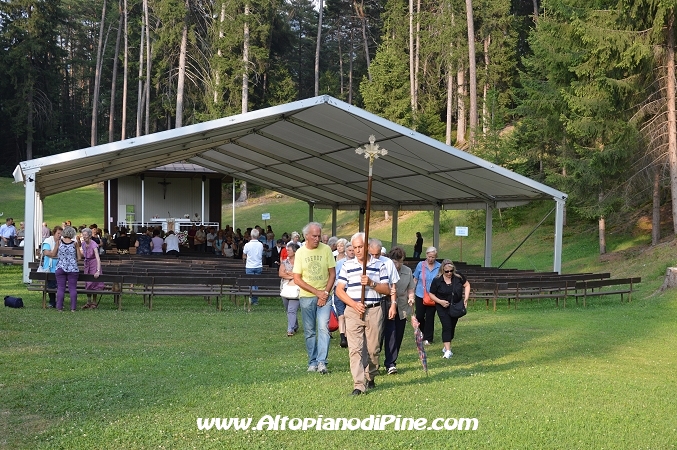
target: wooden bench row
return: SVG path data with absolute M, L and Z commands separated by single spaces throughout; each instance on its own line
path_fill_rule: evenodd
M 178 276 L 174 274 L 168 274 L 156 276 L 152 275 L 120 274 L 104 274 L 95 279 L 93 275 L 87 275 L 80 273 L 78 280 L 78 294 L 112 295 L 119 311 L 122 307 L 122 295 L 142 295 L 144 304 L 152 310 L 154 296 L 195 296 L 204 297 L 211 305 L 211 299 L 216 297 L 218 310 L 222 310 L 222 298 L 229 295 L 236 306 L 239 306 L 238 296 L 250 297 L 254 295 L 269 297 L 279 296 L 280 281 L 278 277 L 246 275 L 242 273 L 238 276 L 202 275 L 194 275 Z M 46 300 L 49 293 L 54 293 L 57 289 L 48 287 L 48 281 L 56 281 L 56 275 L 51 273 L 31 271 L 29 277 L 32 281 L 28 288 L 42 293 L 43 308 L 46 308 Z M 104 290 L 85 290 L 85 282 L 104 282 Z M 244 302 L 244 306 L 249 308 L 248 302 Z
M 0 264 L 14 264 L 19 265 L 23 264 L 24 248 L 22 247 L 0 247 Z
M 612 279 L 587 279 L 583 280 L 567 279 L 546 281 L 542 280 L 526 280 L 502 282 L 490 281 L 471 282 L 471 292 L 470 296 L 471 300 L 485 299 L 488 309 L 490 299 L 495 312 L 498 299 L 506 299 L 509 307 L 513 299 L 515 309 L 520 300 L 535 299 L 554 299 L 559 307 L 559 299 L 563 299 L 563 306 L 566 307 L 566 300 L 571 297 L 575 299 L 577 304 L 579 298 L 583 298 L 583 306 L 586 306 L 586 300 L 591 297 L 614 295 L 620 295 L 623 302 L 624 294 L 628 294 L 628 302 L 632 297 L 632 292 L 636 289 L 636 285 L 641 282 L 641 278 L 632 278 Z

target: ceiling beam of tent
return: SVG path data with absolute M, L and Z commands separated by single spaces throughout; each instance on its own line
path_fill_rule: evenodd
M 285 186 L 278 181 L 258 174 L 254 175 L 249 174 L 249 172 L 244 172 L 254 179 L 262 180 L 269 184 L 270 189 L 284 189 L 287 191 L 298 191 L 304 193 L 309 197 L 317 196 L 317 198 L 323 201 L 332 203 L 332 201 L 326 198 L 319 196 L 312 192 L 308 192 L 304 189 L 299 187 L 295 187 L 288 185 Z M 203 154 L 198 157 L 191 159 L 202 166 L 201 158 L 215 165 L 227 166 L 227 164 L 209 157 L 209 156 Z M 247 175 L 242 175 L 243 172 L 239 172 L 237 176 L 238 178 L 242 179 Z M 341 195 L 340 193 L 336 193 L 336 195 Z M 280 173 L 281 175 L 285 175 L 284 173 Z M 328 189 L 327 192 L 331 192 Z
M 344 199 L 357 202 L 361 199 L 349 195 L 344 192 L 338 191 L 328 186 L 322 184 L 309 182 L 309 180 L 303 178 L 276 168 L 275 167 L 267 166 L 266 170 L 277 174 L 285 178 L 295 180 L 308 187 L 314 187 L 333 194 Z M 251 171 L 238 171 L 238 176 L 243 176 L 240 174 L 247 174 L 250 176 L 265 180 L 272 185 L 285 187 L 291 190 L 298 189 L 297 187 L 289 185 L 285 185 L 281 181 L 266 177 L 253 171 L 261 168 L 257 168 Z M 210 157 L 205 153 L 199 156 L 206 159 L 216 164 L 222 164 L 229 167 L 235 171 L 236 167 Z M 217 152 L 218 154 L 226 156 L 223 152 Z M 312 194 L 308 193 L 312 196 L 317 194 Z M 251 163 L 249 161 L 243 160 L 246 162 Z
M 362 167 L 353 166 L 328 155 L 310 149 L 293 143 L 261 131 L 257 133 L 267 138 L 305 153 L 312 157 L 317 158 L 329 163 L 361 175 L 365 177 L 364 183 L 366 183 L 367 171 Z M 399 190 L 401 190 L 430 203 L 435 203 L 439 200 L 429 196 L 422 192 L 400 184 L 392 183 L 381 177 L 373 175 L 372 179 Z M 334 179 L 337 183 L 354 189 L 354 183 L 349 183 L 344 180 L 338 179 Z M 334 151 L 335 152 L 356 148 L 365 143 L 360 143 L 352 147 L 348 146 Z M 306 171 L 309 167 L 304 165 L 298 165 Z M 388 203 L 397 204 L 397 200 L 393 199 Z M 372 196 L 379 196 L 380 194 L 372 192 Z
M 328 138 L 331 140 L 338 142 L 349 148 L 356 148 L 366 143 L 364 142 L 355 140 L 309 123 L 296 117 L 287 117 L 286 120 L 287 121 L 302 128 Z M 395 132 L 389 139 L 393 139 L 396 137 L 400 137 L 403 135 Z
M 233 177 L 235 178 L 272 189 L 303 201 L 308 201 L 308 198 L 300 196 L 298 191 L 293 188 L 281 187 L 276 183 L 272 183 L 270 184 L 265 180 L 244 175 L 241 177 Z M 204 167 L 219 171 L 224 170 L 220 163 L 217 165 L 204 160 L 204 157 L 191 158 L 191 161 L 195 160 L 195 163 Z M 327 199 L 322 200 L 332 205 L 337 203 Z
M 493 201 L 494 197 L 471 187 L 466 184 L 440 176 L 439 173 L 444 173 L 450 176 L 450 170 L 444 170 L 436 173 L 436 172 L 427 171 L 412 164 L 406 164 L 403 162 L 394 158 L 387 160 L 394 165 L 411 171 L 434 180 L 448 185 L 467 193 L 481 198 L 487 201 Z M 394 144 L 403 150 L 402 146 L 394 141 L 387 141 L 387 145 L 391 148 Z M 453 169 L 454 172 L 461 170 L 475 169 L 478 166 L 474 165 L 471 167 Z M 393 177 L 389 179 L 398 179 L 399 177 Z M 394 151 L 389 147 L 389 152 Z M 379 139 L 374 142 L 379 142 Z M 404 176 L 400 178 L 404 178 L 407 176 Z
M 314 169 L 308 166 L 300 165 L 294 163 L 290 165 L 302 171 L 310 173 L 318 177 L 331 181 L 352 191 L 357 191 L 366 195 L 366 191 L 362 192 L 362 189 L 353 184 L 349 184 L 339 178 L 330 175 Z M 261 169 L 257 162 L 243 156 L 241 152 L 236 152 L 230 151 L 220 146 L 218 151 L 225 156 L 249 163 L 256 168 L 242 172 L 249 173 Z M 346 193 L 340 193 L 336 190 L 337 194 L 346 199 L 351 199 L 358 202 L 364 202 L 364 199 L 358 198 Z M 373 194 L 383 202 L 395 204 L 396 200 L 381 195 Z M 298 181 L 311 185 L 316 183 L 310 183 L 309 180 L 297 176 Z M 330 189 L 327 185 L 321 184 L 316 184 L 323 189 Z M 287 172 L 281 171 L 277 171 L 284 176 L 291 176 Z M 274 171 L 274 167 L 268 166 L 264 169 Z M 285 160 L 277 160 L 282 164 L 286 164 Z M 249 147 L 242 147 L 252 151 L 256 151 Z M 240 146 L 240 143 L 234 143 L 233 145 Z
M 270 158 L 284 164 L 312 174 L 318 177 L 349 188 L 354 191 L 358 191 L 366 196 L 366 190 L 353 183 L 349 184 L 340 178 L 322 172 L 305 165 L 298 164 L 292 160 L 282 158 L 275 154 L 260 148 L 240 141 L 235 141 L 236 145 Z M 393 204 L 397 204 L 397 200 L 372 192 L 372 196 L 381 199 L 381 201 Z M 360 198 L 352 197 L 344 193 L 339 194 L 355 201 L 364 202 L 364 197 Z M 297 181 L 309 184 L 308 181 L 300 177 L 296 177 Z M 321 186 L 324 189 L 328 189 L 327 185 L 317 183 L 317 186 Z M 280 174 L 290 176 L 285 172 L 279 171 Z M 271 167 L 267 167 L 267 170 L 276 170 Z M 345 170 L 352 170 L 352 168 L 348 168 Z M 299 151 L 309 151 L 307 149 Z

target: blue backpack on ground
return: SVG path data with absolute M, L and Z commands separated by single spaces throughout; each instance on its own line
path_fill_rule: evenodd
M 24 306 L 22 298 L 10 296 L 6 296 L 4 297 L 5 307 L 18 308 L 23 308 Z

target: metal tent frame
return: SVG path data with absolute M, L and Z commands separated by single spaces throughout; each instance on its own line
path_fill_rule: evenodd
M 35 248 L 35 236 L 39 236 L 42 219 L 42 199 L 51 195 L 180 161 L 185 161 L 306 201 L 309 205 L 311 219 L 313 208 L 331 208 L 335 220 L 337 210 L 359 210 L 365 208 L 368 172 L 363 156 L 355 154 L 355 149 L 367 143 L 371 134 L 379 146 L 389 151 L 375 166 L 373 176 L 372 208 L 376 210 L 434 210 L 433 246 L 439 242 L 439 211 L 446 209 L 481 209 L 486 211 L 485 266 L 491 265 L 492 213 L 494 209 L 523 205 L 534 200 L 554 200 L 556 205 L 553 271 L 560 272 L 564 205 L 568 196 L 564 193 L 329 96 L 320 96 L 162 132 L 21 162 L 15 171 L 15 178 L 25 182 L 26 249 Z M 28 265 L 36 256 L 28 249 L 24 257 L 24 281 L 28 282 Z M 397 240 L 397 214 L 393 214 L 393 243 Z

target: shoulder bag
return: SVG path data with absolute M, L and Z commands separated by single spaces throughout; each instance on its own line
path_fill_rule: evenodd
M 459 301 L 451 303 L 448 309 L 449 315 L 454 318 L 459 318 L 465 316 L 467 312 L 463 299 L 463 294 L 460 295 L 461 299 Z M 459 280 L 455 275 L 452 283 L 453 291 L 452 296 L 452 300 L 455 300 L 458 295 L 457 290 L 457 286 L 460 284 L 461 293 L 465 282 L 465 277 L 463 276 Z
M 333 307 L 332 307 L 330 311 L 330 316 L 328 324 L 328 331 L 331 332 L 337 331 L 339 327 L 339 324 L 337 314 Z
M 423 298 L 423 305 L 426 306 L 435 306 L 436 302 L 431 299 L 428 292 L 426 282 L 426 268 L 424 264 L 422 264 L 422 273 L 423 291 L 424 289 Z
M 290 285 L 289 280 L 283 279 L 281 286 L 280 297 L 291 299 L 298 299 L 300 295 L 300 289 L 298 285 Z

